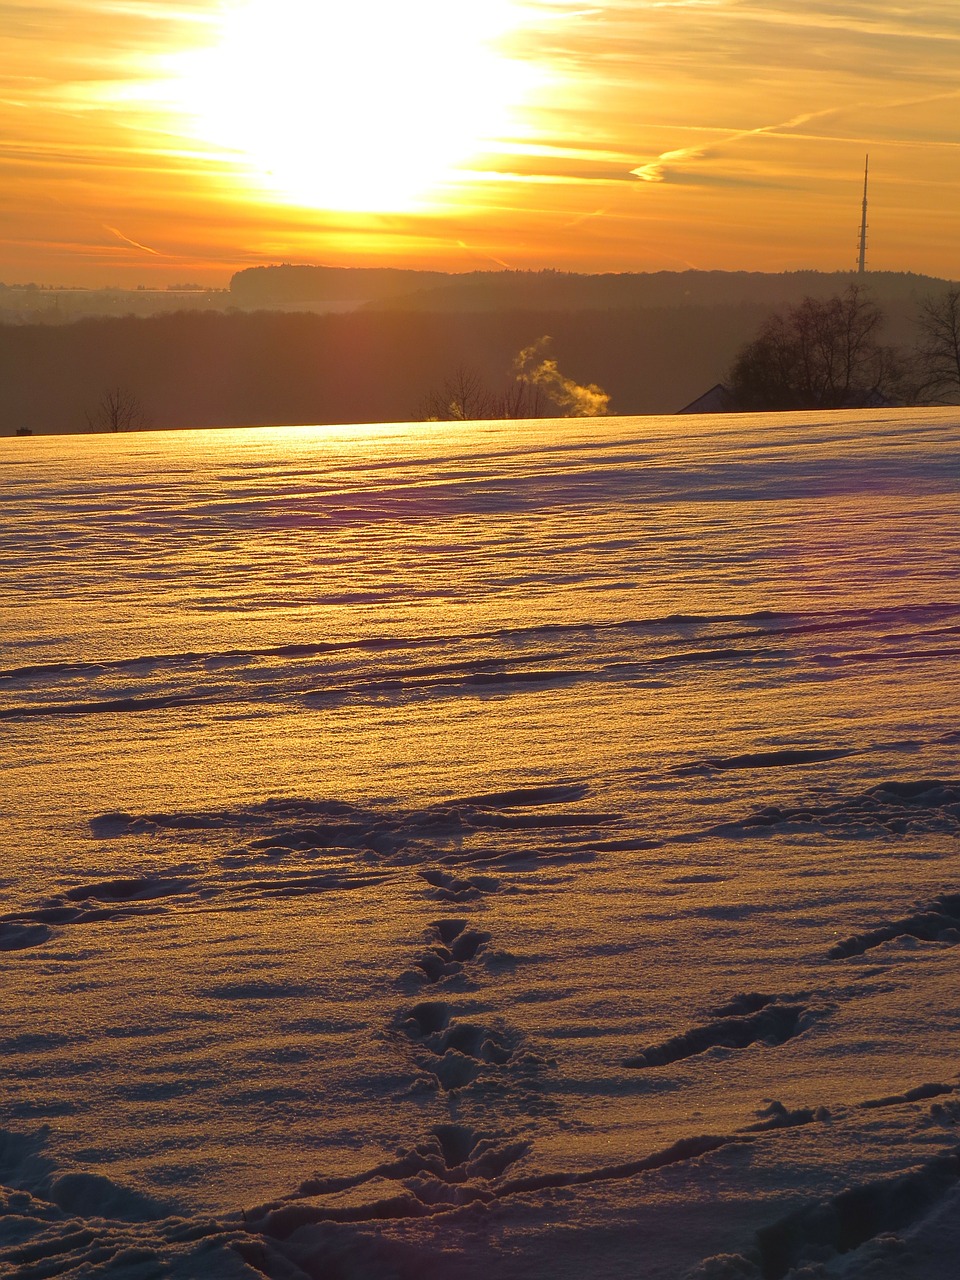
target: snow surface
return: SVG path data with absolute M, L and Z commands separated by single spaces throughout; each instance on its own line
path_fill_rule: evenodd
M 960 410 L 277 429 L 3 440 L 0 542 L 0 956 L 5 1004 L 0 1037 L 0 1275 L 369 1280 L 779 1280 L 783 1277 L 944 1280 L 960 1274 L 960 1006 L 960 790 L 957 658 L 960 653 Z

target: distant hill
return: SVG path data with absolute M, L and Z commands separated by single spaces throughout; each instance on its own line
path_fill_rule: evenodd
M 466 312 L 518 310 L 559 311 L 746 305 L 773 307 L 795 303 L 806 296 L 825 297 L 840 292 L 858 278 L 854 273 L 802 271 L 782 273 L 703 271 L 587 274 L 556 271 L 485 271 L 457 274 L 399 269 L 280 265 L 242 270 L 233 276 L 229 289 L 239 305 L 271 307 L 294 303 L 352 301 L 371 310 Z M 910 302 L 948 287 L 951 282 L 911 273 L 869 272 L 863 279 L 881 304 Z
M 0 324 L 0 433 L 84 430 L 90 411 L 109 388 L 123 388 L 137 398 L 147 419 L 158 427 L 397 421 L 417 417 L 429 396 L 460 369 L 474 373 L 493 389 L 510 387 L 519 351 L 548 335 L 563 374 L 580 383 L 595 383 L 610 395 L 611 414 L 674 413 L 724 378 L 739 349 L 773 311 L 808 295 L 828 296 L 843 289 L 853 277 L 805 272 L 776 275 L 711 272 L 579 277 L 565 273 L 483 272 L 443 277 L 438 272 L 341 271 L 294 277 L 300 290 L 324 288 L 353 291 L 352 306 L 336 308 L 332 299 L 248 303 L 218 314 L 211 310 L 57 323 Z M 915 343 L 918 300 L 943 292 L 950 282 L 899 273 L 872 273 L 866 281 L 883 305 L 887 320 L 883 339 L 909 349 Z M 294 268 L 264 269 L 252 278 L 273 288 Z M 401 290 L 381 293 L 364 306 L 356 291 Z M 410 280 L 430 286 L 409 291 Z
M 547 310 L 617 309 L 754 305 L 774 307 L 796 303 L 806 296 L 827 297 L 842 291 L 859 278 L 852 273 L 824 273 L 809 271 L 776 274 L 745 272 L 674 272 L 580 275 L 557 272 L 501 272 L 449 278 L 442 286 L 424 286 L 415 292 L 367 304 L 369 309 L 384 303 L 394 309 L 430 311 L 497 311 L 517 308 Z M 949 282 L 907 273 L 875 272 L 862 279 L 882 304 L 912 300 L 947 287 Z
M 244 269 L 235 273 L 230 280 L 230 293 L 237 304 L 244 307 L 261 306 L 265 308 L 290 304 L 344 302 L 362 303 L 400 296 L 420 290 L 438 288 L 453 278 L 446 273 L 392 268 L 351 268 L 282 264 Z

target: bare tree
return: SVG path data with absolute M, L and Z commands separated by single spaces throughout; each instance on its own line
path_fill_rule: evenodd
M 899 390 L 903 379 L 902 360 L 894 348 L 880 344 L 879 334 L 884 322 L 883 313 L 860 286 L 853 284 L 841 295 L 823 301 L 807 297 L 799 305 L 767 319 L 756 339 L 741 350 L 728 377 L 732 399 L 739 408 L 751 410 L 783 410 L 862 407 L 885 403 Z
M 460 366 L 441 386 L 428 394 L 421 407 L 419 418 L 425 421 L 467 421 L 490 418 L 493 398 L 481 375 L 475 370 Z
M 556 360 L 548 355 L 550 337 L 544 337 L 518 353 L 513 364 L 513 377 L 500 391 L 492 390 L 475 370 L 461 367 L 436 390 L 430 393 L 421 406 L 420 419 L 428 421 L 521 419 L 559 416 L 596 416 L 607 412 L 610 397 L 595 384 L 581 385 L 559 372 Z
M 921 305 L 918 321 L 921 337 L 917 352 L 921 395 L 927 398 L 935 398 L 955 402 L 960 393 L 960 288 L 954 288 L 938 297 L 925 300 Z
M 498 420 L 513 419 L 533 419 L 549 416 L 548 409 L 552 409 L 540 386 L 517 378 L 500 392 L 492 396 L 490 417 Z
M 142 402 L 132 393 L 120 385 L 104 390 L 92 411 L 85 414 L 88 427 L 93 431 L 108 431 L 113 432 L 141 430 L 148 426 L 148 419 Z
M 553 405 L 538 385 L 516 378 L 499 390 L 492 390 L 476 371 L 460 368 L 438 388 L 427 396 L 421 407 L 419 418 L 424 421 L 453 421 L 530 419 L 543 417 L 553 410 Z

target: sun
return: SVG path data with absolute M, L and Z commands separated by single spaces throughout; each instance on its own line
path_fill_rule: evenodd
M 501 136 L 516 134 L 521 110 L 538 77 L 533 65 L 508 55 L 505 43 L 529 21 L 528 10 L 513 0 L 261 0 L 228 3 L 218 13 L 215 42 L 180 56 L 175 74 L 179 106 L 197 140 L 234 154 L 253 181 L 288 203 L 317 208 L 363 212 L 413 210 L 447 176 Z

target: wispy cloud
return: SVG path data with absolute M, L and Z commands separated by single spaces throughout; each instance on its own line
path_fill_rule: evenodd
M 210 45 L 224 16 L 248 0 L 0 0 L 0 169 L 8 243 L 51 247 L 47 271 L 0 252 L 0 278 L 64 279 L 65 244 L 87 237 L 76 252 L 140 280 L 161 280 L 184 259 L 228 264 L 283 259 L 462 266 L 469 254 L 494 266 L 563 266 L 612 270 L 694 261 L 700 266 L 832 266 L 848 261 L 850 208 L 866 149 L 876 170 L 873 263 L 960 277 L 959 63 L 960 4 L 952 0 L 741 0 L 499 0 L 525 15 L 505 39 L 505 54 L 522 65 L 536 87 L 517 119 L 491 121 L 476 151 L 453 165 L 404 222 L 336 214 L 320 202 L 281 206 L 244 170 L 240 150 L 201 139 L 170 87 L 184 51 Z M 351 47 L 359 106 L 389 114 L 358 42 Z M 382 159 L 390 131 L 373 128 L 357 162 L 387 189 Z M 330 113 L 317 110 L 315 132 L 336 128 Z M 457 9 L 478 11 L 492 0 L 456 0 Z M 417 144 L 429 144 L 429 126 L 417 134 Z M 223 284 L 227 267 L 210 278 Z

